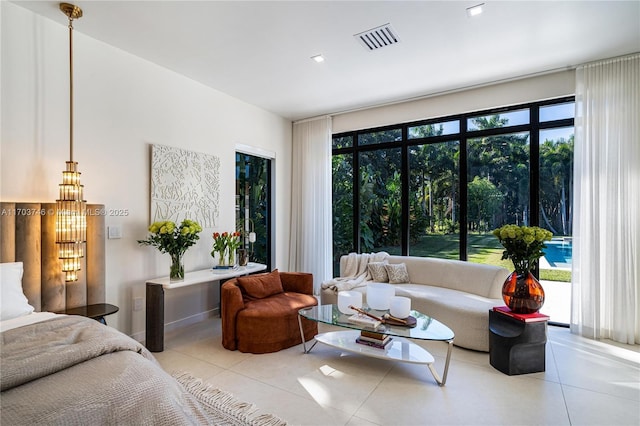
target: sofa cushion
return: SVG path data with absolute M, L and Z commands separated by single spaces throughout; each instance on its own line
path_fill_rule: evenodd
M 278 270 L 276 268 L 273 272 L 265 274 L 260 274 L 237 278 L 238 285 L 246 299 L 249 300 L 263 299 L 283 292 L 283 288 Z
M 482 264 L 465 261 L 425 257 L 399 256 L 389 256 L 388 263 L 393 264 L 405 263 L 410 277 L 409 283 L 429 285 L 453 289 L 475 294 L 489 298 L 501 298 L 501 292 L 502 286 L 509 273 L 507 269 L 498 266 Z
M 371 275 L 373 281 L 377 282 L 384 283 L 389 281 L 389 279 L 385 266 L 388 262 L 370 262 L 367 266 L 369 274 Z
M 389 283 L 393 284 L 408 283 L 409 281 L 409 275 L 405 263 L 400 263 L 398 264 L 388 264 L 384 266 L 386 270 L 389 278 Z
M 396 285 L 396 295 L 410 297 L 412 301 L 411 307 L 436 319 L 450 328 L 455 334 L 454 344 L 457 346 L 480 351 L 489 352 L 489 346 L 488 311 L 495 307 L 503 304 L 502 300 L 487 298 L 471 293 L 440 287 L 417 284 Z

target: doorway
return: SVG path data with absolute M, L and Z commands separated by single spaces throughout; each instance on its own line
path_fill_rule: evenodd
M 249 252 L 249 261 L 267 265 L 267 271 L 272 270 L 272 261 L 271 188 L 271 163 L 270 159 L 239 152 L 236 152 L 236 228 L 244 231 L 244 246 Z

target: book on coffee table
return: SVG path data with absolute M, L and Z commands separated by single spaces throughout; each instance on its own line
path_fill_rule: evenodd
M 370 340 L 366 340 L 361 336 L 360 336 L 356 338 L 356 343 L 376 348 L 381 349 L 385 349 L 388 344 L 391 343 L 392 339 L 390 336 L 384 343 L 380 342 L 374 342 Z
M 349 317 L 348 316 L 348 321 L 355 324 L 363 326 L 370 327 L 375 330 L 380 324 L 381 326 L 381 321 L 377 320 L 365 315 L 359 314 L 355 314 Z
M 376 339 L 381 340 L 388 336 L 388 334 L 385 334 L 380 332 L 368 330 L 361 330 L 361 335 L 371 338 L 375 338 Z
M 366 341 L 378 344 L 384 345 L 392 338 L 389 335 L 370 331 L 366 330 L 361 330 L 360 339 Z

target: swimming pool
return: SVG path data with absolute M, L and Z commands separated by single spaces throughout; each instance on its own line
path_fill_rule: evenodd
M 572 242 L 570 238 L 558 238 L 545 243 L 546 247 L 544 257 L 551 267 L 560 268 L 571 268 L 572 260 Z

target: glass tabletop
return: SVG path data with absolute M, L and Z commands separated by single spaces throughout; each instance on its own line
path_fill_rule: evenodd
M 416 327 L 411 328 L 403 326 L 399 326 L 382 324 L 374 330 L 370 327 L 364 326 L 360 324 L 352 323 L 347 320 L 352 314 L 344 314 L 340 312 L 337 305 L 321 305 L 303 309 L 299 311 L 299 315 L 309 320 L 356 330 L 369 330 L 389 335 L 424 340 L 448 341 L 453 339 L 454 335 L 453 331 L 443 324 L 435 319 L 412 309 L 411 314 L 417 321 Z M 371 310 L 365 306 L 362 308 L 377 317 L 381 317 L 389 311 L 381 311 Z

